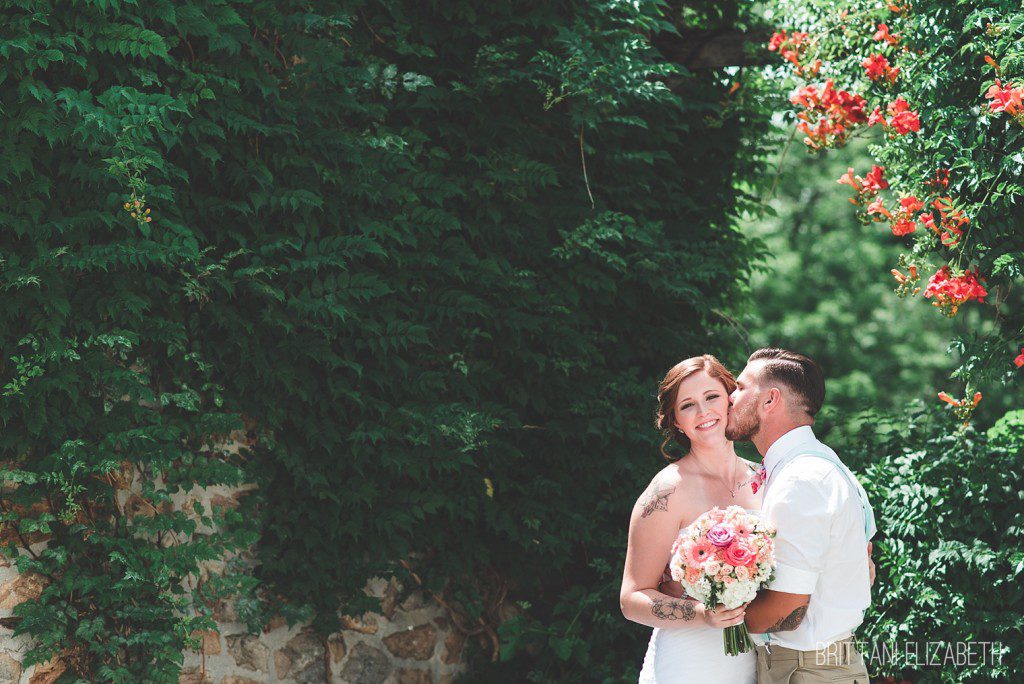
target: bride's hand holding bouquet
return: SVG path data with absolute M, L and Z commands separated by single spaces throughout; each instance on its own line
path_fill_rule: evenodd
M 706 605 L 705 619 L 710 626 L 724 628 L 723 635 L 725 653 L 733 655 L 749 651 L 753 645 L 742 619 L 743 609 L 771 579 L 774 571 L 773 542 L 775 531 L 771 525 L 737 505 L 723 509 L 716 507 L 703 514 L 681 532 L 673 546 L 669 567 L 672 578 L 680 583 L 685 593 Z

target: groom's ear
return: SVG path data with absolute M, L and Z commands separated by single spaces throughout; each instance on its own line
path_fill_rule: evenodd
M 775 410 L 781 403 L 782 396 L 780 391 L 777 387 L 773 387 L 768 390 L 766 399 L 763 404 L 764 409 L 770 411 Z

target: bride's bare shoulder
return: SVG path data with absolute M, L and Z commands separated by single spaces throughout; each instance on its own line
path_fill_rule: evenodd
M 677 463 L 670 463 L 655 474 L 647 486 L 637 499 L 637 506 L 641 518 L 650 517 L 656 510 L 668 510 L 669 504 L 673 499 L 681 479 L 678 475 Z
M 684 485 L 687 481 L 686 473 L 684 464 L 680 461 L 676 461 L 668 464 L 654 475 L 648 488 L 655 487 L 659 488 L 672 487 L 677 488 Z
M 688 494 L 695 485 L 695 481 L 686 470 L 685 465 L 678 461 L 669 464 L 656 473 L 648 485 L 638 499 L 638 505 L 641 510 L 641 517 L 648 517 L 657 510 L 668 510 L 671 505 L 674 509 L 677 502 L 681 503 L 690 498 Z

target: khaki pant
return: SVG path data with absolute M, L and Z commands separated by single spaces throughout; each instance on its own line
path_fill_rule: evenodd
M 770 652 L 763 646 L 757 646 L 757 684 L 819 684 L 833 682 L 848 684 L 869 684 L 866 668 L 863 658 L 856 649 L 852 637 L 835 642 L 818 651 L 800 651 L 773 645 Z

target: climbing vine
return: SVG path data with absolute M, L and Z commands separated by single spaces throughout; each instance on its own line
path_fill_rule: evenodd
M 393 576 L 435 598 L 474 637 L 481 668 L 499 657 L 514 676 L 568 681 L 620 674 L 622 653 L 638 653 L 645 629 L 592 614 L 618 576 L 626 511 L 659 460 L 648 418 L 658 377 L 682 357 L 709 349 L 742 356 L 728 313 L 761 249 L 736 229 L 738 215 L 756 205 L 772 92 L 755 69 L 687 68 L 664 58 L 652 39 L 684 29 L 743 31 L 753 24 L 744 3 L 587 1 L 531 4 L 422 1 L 333 3 L 176 1 L 59 3 L 29 0 L 8 8 L 0 34 L 4 141 L 0 151 L 2 401 L 3 514 L 6 548 L 26 576 L 39 578 L 38 599 L 18 605 L 16 630 L 36 638 L 26 663 L 56 657 L 78 678 L 116 681 L 173 681 L 193 630 L 213 627 L 212 608 L 231 591 L 238 616 L 256 631 L 273 615 L 311 620 L 322 633 L 338 628 L 339 611 L 357 615 L 377 604 L 363 591 L 368 577 Z M 246 482 L 256 490 L 237 503 L 215 506 L 207 490 Z

